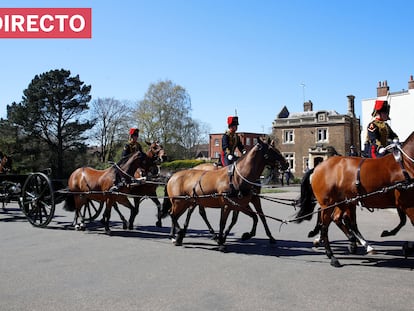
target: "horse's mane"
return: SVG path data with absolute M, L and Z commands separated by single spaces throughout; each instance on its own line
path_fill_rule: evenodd
M 139 151 L 137 151 L 121 158 L 116 164 L 118 165 L 116 166 L 121 166 L 127 163 L 130 158 L 134 155 L 138 153 L 142 153 Z M 144 154 L 146 155 L 145 152 Z
M 404 142 L 402 145 L 403 147 L 409 143 L 413 140 L 414 140 L 414 130 Z

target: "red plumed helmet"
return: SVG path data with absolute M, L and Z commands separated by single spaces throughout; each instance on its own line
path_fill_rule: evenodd
M 239 125 L 238 121 L 238 117 L 236 116 L 229 116 L 227 119 L 227 123 L 229 127 L 232 126 L 237 126 Z
M 376 100 L 375 102 L 374 109 L 372 114 L 373 116 L 378 112 L 384 112 L 389 113 L 390 107 L 388 103 L 388 101 L 384 100 Z
M 139 129 L 135 128 L 130 128 L 129 133 L 130 137 L 131 136 L 135 135 L 133 134 L 138 135 L 139 131 Z

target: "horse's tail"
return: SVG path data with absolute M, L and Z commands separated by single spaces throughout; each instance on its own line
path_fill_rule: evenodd
M 72 194 L 67 194 L 66 196 L 65 203 L 63 207 L 64 210 L 71 212 L 75 211 L 75 204 L 74 195 Z
M 164 192 L 164 196 L 162 208 L 162 212 L 163 218 L 167 216 L 168 215 L 170 210 L 172 206 L 172 204 L 169 197 L 167 190 L 167 185 L 165 185 Z
M 298 201 L 299 210 L 296 216 L 297 220 L 295 222 L 300 223 L 304 220 L 311 220 L 313 215 L 313 211 L 316 205 L 316 202 L 314 196 L 313 190 L 311 186 L 310 177 L 315 169 L 312 169 L 305 173 L 302 179 L 301 186 L 301 195 Z

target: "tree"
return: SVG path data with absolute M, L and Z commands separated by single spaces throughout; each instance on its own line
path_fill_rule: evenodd
M 15 103 L 7 107 L 8 119 L 20 128 L 21 132 L 25 135 L 30 136 L 34 141 L 38 141 L 47 145 L 49 150 L 49 155 L 42 155 L 56 170 L 57 176 L 62 177 L 64 169 L 63 164 L 64 152 L 76 150 L 81 151 L 85 151 L 85 146 L 84 141 L 87 139 L 82 134 L 93 126 L 93 122 L 81 119 L 82 115 L 89 109 L 88 104 L 91 98 L 90 94 L 91 86 L 85 85 L 84 82 L 80 81 L 79 76 L 70 76 L 70 71 L 62 69 L 60 70 L 53 70 L 35 76 L 25 91 L 24 89 L 22 100 L 19 104 Z
M 190 96 L 184 88 L 175 84 L 169 80 L 151 84 L 142 101 L 139 102 L 136 111 L 136 116 L 139 121 L 140 135 L 145 139 L 151 141 L 159 139 L 165 146 L 170 156 L 177 157 L 182 156 L 182 148 L 187 147 L 188 141 L 188 133 L 192 132 L 192 136 L 199 128 L 196 121 L 192 120 L 190 116 L 191 108 L 191 103 Z M 199 132 L 195 135 L 201 134 Z
M 100 161 L 103 163 L 114 159 L 116 146 L 118 142 L 125 140 L 128 132 L 128 122 L 130 121 L 132 113 L 131 108 L 117 100 L 113 98 L 99 98 L 93 101 L 91 109 L 92 114 L 96 119 L 95 125 L 92 131 L 93 132 L 93 136 L 97 141 L 99 145 L 100 153 L 99 151 Z

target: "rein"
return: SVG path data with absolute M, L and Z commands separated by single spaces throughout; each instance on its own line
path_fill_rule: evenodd
M 255 186 L 260 187 L 263 185 L 260 183 L 256 183 L 248 180 L 248 179 L 241 175 L 240 171 L 238 170 L 237 165 L 236 166 L 237 160 L 234 164 L 235 171 L 241 179 L 249 184 Z

